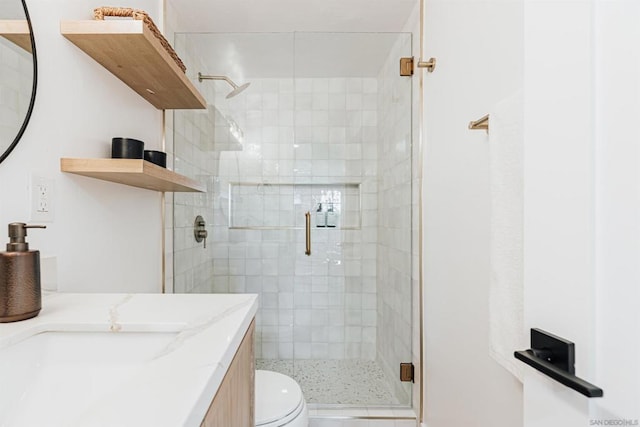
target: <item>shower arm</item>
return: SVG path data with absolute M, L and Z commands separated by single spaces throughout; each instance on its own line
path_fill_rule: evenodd
M 205 75 L 201 74 L 201 72 L 198 72 L 198 81 L 201 82 L 204 80 L 223 80 L 230 84 L 234 89 L 238 89 L 238 85 L 233 82 L 229 77 L 225 76 L 221 76 Z

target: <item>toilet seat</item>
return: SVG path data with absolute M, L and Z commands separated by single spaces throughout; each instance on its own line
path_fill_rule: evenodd
M 306 406 L 300 386 L 291 378 L 285 375 L 275 372 L 260 370 L 256 370 L 255 383 L 255 412 L 256 426 L 265 427 L 276 427 L 285 426 L 306 411 Z

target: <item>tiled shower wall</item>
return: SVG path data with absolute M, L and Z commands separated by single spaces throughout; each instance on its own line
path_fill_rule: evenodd
M 215 178 L 218 172 L 220 153 L 211 149 L 217 116 L 217 111 L 211 106 L 206 110 L 178 110 L 166 113 L 166 151 L 174 156 L 168 156 L 168 166 L 173 168 L 176 172 L 192 178 L 207 186 L 207 193 L 167 193 L 165 207 L 166 228 L 165 233 L 166 256 L 165 261 L 165 284 L 167 290 L 177 293 L 213 293 L 213 249 L 210 244 L 199 243 L 195 241 L 193 231 L 194 221 L 197 215 L 201 215 L 207 221 L 208 243 L 213 238 L 212 231 L 213 200 L 218 191 Z M 215 95 L 215 85 L 202 85 L 197 79 L 197 73 L 204 69 L 201 56 L 181 35 L 175 36 L 174 47 L 187 67 L 187 75 L 205 98 L 212 99 Z M 169 157 L 174 162 L 169 164 Z
M 398 59 L 411 51 L 411 38 L 399 37 L 378 77 L 378 151 L 379 155 L 378 168 L 378 232 L 377 251 L 378 255 L 377 274 L 377 360 L 394 386 L 396 395 L 405 401 L 410 392 L 410 383 L 401 383 L 396 380 L 400 362 L 411 362 L 412 348 L 412 244 L 412 212 L 417 209 L 417 199 L 412 201 L 412 105 L 412 78 L 398 76 Z
M 417 277 L 411 278 L 412 237 L 411 228 L 417 197 L 411 198 L 411 88 L 411 80 L 397 77 L 397 58 L 410 50 L 410 37 L 401 37 L 377 78 L 324 78 L 248 79 L 252 84 L 242 95 L 226 101 L 226 88 L 213 82 L 195 83 L 215 108 L 205 112 L 175 112 L 176 170 L 207 183 L 208 194 L 175 194 L 175 265 L 175 292 L 252 292 L 260 294 L 257 339 L 258 358 L 376 358 L 400 393 L 408 392 L 396 381 L 397 365 L 411 356 L 411 283 L 417 286 Z M 356 187 L 359 200 L 359 224 L 345 223 L 339 214 L 336 229 L 316 228 L 314 211 L 319 203 L 338 190 L 340 200 Z M 231 119 L 243 132 L 242 144 L 216 145 L 216 121 L 227 124 Z M 244 216 L 258 220 L 232 224 L 233 199 L 239 200 L 238 185 L 249 189 L 249 198 L 243 201 Z M 207 249 L 192 239 L 193 220 L 198 213 L 206 217 L 209 234 Z M 195 52 L 190 52 L 183 36 L 176 39 L 176 48 L 187 64 L 189 77 L 200 70 Z M 312 212 L 312 257 L 304 256 L 304 214 L 307 210 Z
M 249 89 L 242 95 L 228 101 L 219 95 L 215 104 L 244 131 L 243 151 L 226 151 L 221 154 L 218 192 L 214 200 L 214 289 L 220 292 L 251 292 L 260 294 L 260 309 L 257 318 L 257 358 L 312 359 L 374 358 L 376 333 L 376 212 L 377 140 L 376 79 L 257 79 L 253 78 Z M 330 201 L 338 214 L 336 228 L 318 227 L 315 212 L 321 202 L 326 206 Z M 312 213 L 312 256 L 305 256 L 304 215 L 308 211 Z

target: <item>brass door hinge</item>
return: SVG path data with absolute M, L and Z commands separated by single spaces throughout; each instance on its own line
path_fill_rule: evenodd
M 405 382 L 413 382 L 414 380 L 414 365 L 411 363 L 400 363 L 400 381 Z
M 414 61 L 413 57 L 404 57 L 400 59 L 400 76 L 412 76 L 414 73 Z

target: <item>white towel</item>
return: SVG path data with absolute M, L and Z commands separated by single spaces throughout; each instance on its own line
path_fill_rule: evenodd
M 523 107 L 523 99 L 522 92 L 518 91 L 496 105 L 489 118 L 490 174 L 491 214 L 491 275 L 489 308 L 490 312 L 490 355 L 522 382 L 523 376 L 523 365 L 513 357 L 514 350 L 522 350 L 529 347 L 524 333 L 523 312 Z

